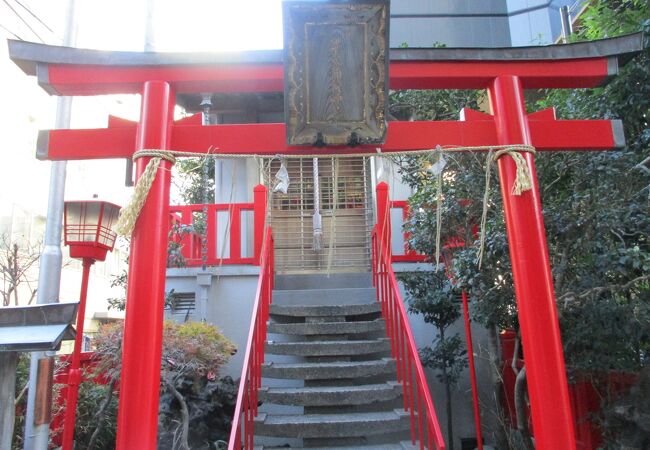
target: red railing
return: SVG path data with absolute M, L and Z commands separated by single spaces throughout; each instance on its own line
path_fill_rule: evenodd
M 391 352 L 397 363 L 397 379 L 402 384 L 404 409 L 410 413 L 412 444 L 418 443 L 420 450 L 444 450 L 445 446 L 423 367 L 420 361 L 418 351 L 396 277 L 392 268 L 390 243 L 391 239 L 388 204 L 388 186 L 381 182 L 377 187 L 377 223 L 372 232 L 372 278 L 377 294 L 377 300 L 381 303 L 382 315 L 386 323 L 387 334 L 391 343 Z
M 260 271 L 250 328 L 239 387 L 237 400 L 228 447 L 229 450 L 238 450 L 242 448 L 249 450 L 254 449 L 254 420 L 258 411 L 258 392 L 261 385 L 261 365 L 264 361 L 264 349 L 266 337 L 267 324 L 272 297 L 274 269 L 274 259 L 273 240 L 271 228 L 267 227 L 261 252 Z
M 408 245 L 408 241 L 410 237 L 409 233 L 403 230 L 403 253 L 392 253 L 392 262 L 422 262 L 426 261 L 426 255 L 419 254 Z M 390 200 L 389 203 L 390 209 L 401 209 L 402 213 L 402 223 L 404 223 L 408 220 L 409 210 L 408 200 Z
M 170 206 L 170 225 L 179 227 L 172 235 L 172 240 L 180 245 L 180 250 L 185 266 L 192 267 L 200 266 L 204 264 L 210 266 L 225 264 L 249 264 L 258 265 L 260 260 L 260 253 L 263 241 L 264 225 L 267 203 L 267 189 L 261 185 L 254 187 L 254 201 L 250 203 L 218 204 L 199 204 L 176 206 Z M 253 241 L 253 248 L 250 255 L 242 255 L 242 214 L 246 211 L 253 211 L 254 232 Z M 226 224 L 228 235 L 224 238 L 228 240 L 229 255 L 225 257 L 219 254 L 217 239 L 219 232 L 217 222 L 217 215 L 219 211 L 228 213 L 228 219 Z M 204 219 L 206 246 L 205 262 L 202 253 L 203 248 L 201 235 L 192 231 L 187 233 L 180 231 L 184 229 L 194 230 L 194 219 L 195 215 L 205 215 Z

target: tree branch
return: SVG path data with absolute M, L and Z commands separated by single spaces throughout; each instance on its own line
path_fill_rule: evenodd
M 95 413 L 94 419 L 97 425 L 89 441 L 87 450 L 93 450 L 96 443 L 98 439 L 99 435 L 103 429 L 105 424 L 104 418 L 109 405 L 112 399 L 114 386 L 117 379 L 112 378 L 107 388 L 107 392 L 105 398 L 96 414 Z
M 524 366 L 517 375 L 515 383 L 514 396 L 517 424 L 517 428 L 524 444 L 527 450 L 534 450 L 534 446 L 532 442 L 525 405 L 525 395 L 527 383 L 526 380 L 526 367 Z
M 516 376 L 518 376 L 520 372 L 520 371 L 517 366 L 519 352 L 520 350 L 520 340 L 519 333 L 516 334 L 513 353 L 511 363 L 511 367 Z
M 181 408 L 181 417 L 182 421 L 181 426 L 182 429 L 180 439 L 180 448 L 183 450 L 190 450 L 188 441 L 189 429 L 189 412 L 185 401 L 182 395 L 175 387 L 173 383 L 167 378 L 163 376 L 162 378 L 165 384 L 179 403 Z
M 557 300 L 562 301 L 573 299 L 582 299 L 592 295 L 610 291 L 624 291 L 630 288 L 640 282 L 650 280 L 650 274 L 635 278 L 624 284 L 615 284 L 590 288 L 580 293 L 579 294 L 573 291 L 569 291 L 561 295 Z

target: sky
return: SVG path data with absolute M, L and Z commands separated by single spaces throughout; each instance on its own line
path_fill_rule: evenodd
M 147 18 L 151 17 L 153 32 L 151 41 L 156 51 L 232 51 L 258 49 L 277 49 L 282 47 L 281 0 L 186 0 L 182 1 L 164 0 L 76 0 L 76 47 L 106 50 L 139 51 L 144 50 Z M 53 129 L 57 101 L 39 88 L 34 77 L 28 77 L 9 60 L 6 45 L 3 41 L 0 45 L 0 100 L 4 104 L 0 111 L 0 150 L 3 160 L 0 166 L 0 207 L 5 208 L 15 203 L 40 214 L 46 213 L 50 163 L 35 160 L 34 154 L 38 129 Z M 1 0 L 0 5 L 0 37 L 58 45 L 62 44 L 68 0 Z M 119 204 L 126 204 L 131 190 L 124 187 L 125 161 L 103 161 L 69 162 L 66 186 L 66 200 L 87 199 L 93 196 Z M 76 97 L 73 102 L 71 128 L 106 128 L 109 113 L 136 121 L 139 115 L 139 96 Z

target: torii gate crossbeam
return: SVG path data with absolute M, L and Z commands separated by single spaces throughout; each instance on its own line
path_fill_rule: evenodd
M 102 52 L 9 41 L 10 56 L 28 75 L 36 75 L 44 90 L 57 95 L 93 95 L 119 93 L 142 93 L 141 119 L 137 125 L 113 118 L 107 130 L 59 130 L 40 133 L 37 156 L 44 159 L 79 159 L 129 157 L 136 149 L 155 148 L 205 153 L 210 145 L 228 153 L 346 153 L 363 151 L 374 153 L 376 147 L 311 149 L 285 146 L 284 124 L 200 126 L 197 116 L 174 123 L 172 116 L 175 92 L 266 92 L 283 90 L 281 52 L 250 52 L 243 54 L 210 55 Z M 551 110 L 527 115 L 522 90 L 532 88 L 570 88 L 598 86 L 617 73 L 618 65 L 643 48 L 642 34 L 606 40 L 559 46 L 498 49 L 391 49 L 390 82 L 391 89 L 488 89 L 493 115 L 465 110 L 465 122 L 390 122 L 384 152 L 444 146 L 531 144 L 539 150 L 601 150 L 625 145 L 619 121 L 558 121 Z M 499 159 L 498 164 L 518 308 L 529 381 L 528 386 L 537 448 L 541 450 L 575 449 L 575 438 L 538 186 L 533 156 L 527 153 L 525 157 L 533 176 L 533 189 L 518 196 L 510 195 L 516 172 L 514 161 L 508 156 Z M 117 450 L 156 449 L 156 438 L 165 269 L 166 231 L 170 180 L 168 162 L 163 161 L 132 237 L 118 425 Z M 150 158 L 139 158 L 137 165 L 138 178 Z

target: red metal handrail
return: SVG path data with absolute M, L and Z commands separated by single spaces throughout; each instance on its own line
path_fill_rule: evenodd
M 411 427 L 411 439 L 414 446 L 418 441 L 420 450 L 443 450 L 445 445 L 429 390 L 425 374 L 419 356 L 399 287 L 392 266 L 391 244 L 390 207 L 387 183 L 378 183 L 376 190 L 377 212 L 377 223 L 372 231 L 372 280 L 377 292 L 377 300 L 381 305 L 382 315 L 385 321 L 387 334 L 391 343 L 391 352 L 397 363 L 397 377 L 403 388 L 404 409 L 410 413 Z
M 372 236 L 373 258 L 373 283 L 376 288 L 377 299 L 381 304 L 382 315 L 386 323 L 387 334 L 391 343 L 392 356 L 397 360 L 397 380 L 402 384 L 403 390 L 404 409 L 410 413 L 411 427 L 411 439 L 414 446 L 418 441 L 420 450 L 428 449 L 445 450 L 445 445 L 423 368 L 419 356 L 397 280 L 392 268 L 389 241 L 385 238 L 390 233 L 381 233 L 382 227 L 378 224 L 373 229 Z
M 264 361 L 264 347 L 267 331 L 267 322 L 269 318 L 269 311 L 272 300 L 274 265 L 274 257 L 273 240 L 271 227 L 267 227 L 264 241 L 261 251 L 260 271 L 250 328 L 239 387 L 236 407 L 233 419 L 228 448 L 230 450 L 238 450 L 243 449 L 252 450 L 254 446 L 254 422 L 258 409 L 258 393 L 261 386 L 261 365 Z M 243 447 L 242 444 L 242 431 L 243 433 Z

